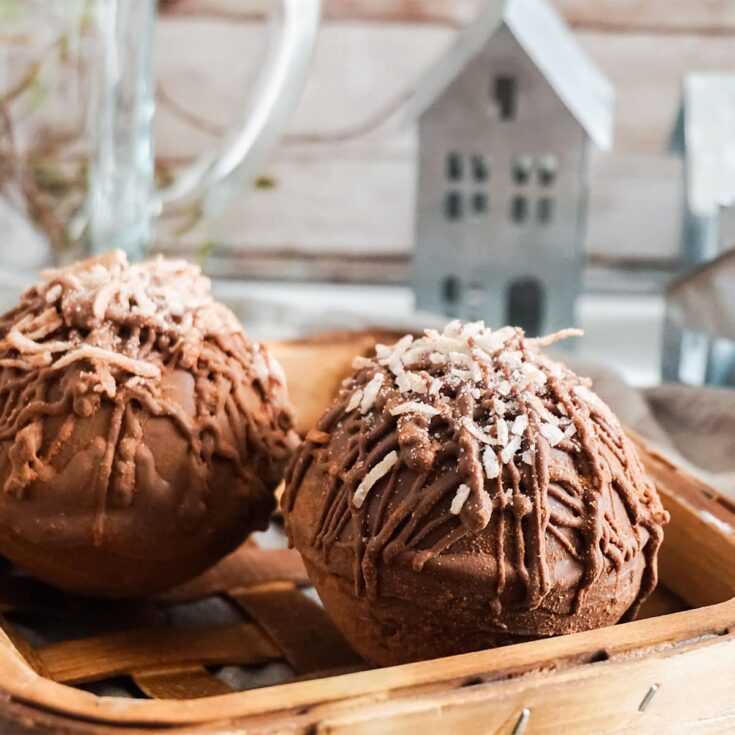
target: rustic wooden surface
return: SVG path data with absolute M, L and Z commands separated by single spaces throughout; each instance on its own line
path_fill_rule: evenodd
M 70 735 L 165 731 L 171 735 L 205 733 L 414 733 L 419 727 L 427 732 L 512 733 L 525 708 L 530 712 L 525 733 L 729 733 L 735 728 L 735 506 L 636 440 L 672 518 L 661 554 L 661 585 L 643 612 L 643 619 L 625 625 L 438 660 L 371 671 L 349 649 L 319 606 L 299 591 L 307 582 L 304 568 L 295 550 L 262 550 L 250 542 L 201 577 L 155 600 L 105 602 L 79 601 L 25 578 L 0 578 L 0 733 L 68 733 Z M 330 401 L 333 381 L 318 381 L 326 361 L 317 361 L 306 340 L 280 344 L 281 357 L 306 411 L 315 411 Z M 247 618 L 241 623 L 214 627 L 169 628 L 161 611 L 168 605 L 225 594 Z M 12 621 L 25 610 L 36 616 L 90 617 L 98 630 L 94 635 L 32 647 Z M 293 682 L 234 694 L 207 666 L 287 661 L 296 676 Z M 365 351 L 367 333 L 341 334 L 320 340 L 333 348 L 328 368 L 336 374 L 348 370 L 353 355 Z M 147 699 L 101 698 L 70 685 L 122 675 L 129 678 Z M 321 390 L 298 393 L 302 382 L 321 386 Z
M 219 245 L 220 256 L 236 250 L 240 253 L 239 270 L 252 276 L 386 281 L 405 281 L 412 247 L 415 139 L 411 127 L 392 127 L 382 133 L 339 144 L 317 143 L 337 133 L 363 130 L 372 121 L 382 120 L 426 67 L 450 44 L 458 26 L 471 18 L 482 0 L 325 0 L 325 19 L 305 92 L 286 139 L 267 168 L 267 186 L 239 199 L 217 220 L 181 236 L 174 231 L 183 220 L 169 221 L 162 229 L 162 245 L 196 251 L 206 243 Z M 677 252 L 681 224 L 681 165 L 666 149 L 678 101 L 681 75 L 689 71 L 735 69 L 735 0 L 554 0 L 582 44 L 615 85 L 617 97 L 615 150 L 594 158 L 587 248 L 595 264 L 635 256 L 663 265 Z M 252 2 L 240 0 L 180 0 L 171 4 L 159 23 L 157 58 L 159 70 L 158 152 L 172 167 L 212 145 L 237 106 L 238 92 L 248 86 L 262 36 Z

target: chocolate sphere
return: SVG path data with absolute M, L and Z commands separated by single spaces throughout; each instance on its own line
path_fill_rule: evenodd
M 296 443 L 282 371 L 263 347 L 249 342 L 231 311 L 211 299 L 209 281 L 189 263 L 160 259 L 130 266 L 120 252 L 44 273 L 41 283 L 26 290 L 17 307 L 0 318 L 0 553 L 31 574 L 51 584 L 80 593 L 107 596 L 128 596 L 154 592 L 188 579 L 237 547 L 252 530 L 265 528 L 274 505 L 273 492 Z
M 287 533 L 301 555 L 327 610 L 357 651 L 374 664 L 385 665 L 437 657 L 613 624 L 625 616 L 631 617 L 656 583 L 656 557 L 667 515 L 616 417 L 585 382 L 539 349 L 557 337 L 527 340 L 519 329 L 488 330 L 480 323 L 463 325 L 455 321 L 442 333 L 430 330 L 420 340 L 407 336 L 392 347 L 378 346 L 374 359 L 359 358 L 335 401 L 299 449 L 289 469 L 284 504 Z

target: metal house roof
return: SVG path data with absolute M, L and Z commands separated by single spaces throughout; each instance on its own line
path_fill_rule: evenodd
M 719 73 L 697 73 L 686 75 L 683 84 L 681 105 L 671 140 L 671 150 L 686 154 L 687 196 L 689 211 L 700 216 L 710 216 L 717 213 L 720 205 L 731 203 L 735 198 L 735 74 Z
M 544 0 L 491 0 L 478 15 L 459 35 L 454 44 L 422 77 L 410 102 L 411 111 L 417 117 L 426 111 L 499 29 L 505 24 L 566 107 L 574 116 L 598 147 L 608 150 L 612 144 L 614 121 L 614 91 L 608 80 L 580 47 L 570 30 L 552 7 Z

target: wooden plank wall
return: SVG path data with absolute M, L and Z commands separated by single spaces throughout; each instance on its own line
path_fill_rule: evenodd
M 411 125 L 389 125 L 385 130 L 347 142 L 327 142 L 337 134 L 363 129 L 392 109 L 417 77 L 451 43 L 457 28 L 473 16 L 482 0 L 324 0 L 324 21 L 306 89 L 287 135 L 268 166 L 266 185 L 237 198 L 216 220 L 186 230 L 191 212 L 166 220 L 159 236 L 163 248 L 194 252 L 207 245 L 218 245 L 210 262 L 214 270 L 233 267 L 227 258 L 235 253 L 242 273 L 271 278 L 285 272 L 291 277 L 397 281 L 405 277 L 413 238 L 415 134 Z M 587 244 L 589 257 L 597 263 L 638 257 L 658 264 L 676 256 L 681 220 L 681 163 L 667 152 L 667 142 L 677 106 L 682 74 L 697 70 L 735 70 L 735 0 L 554 0 L 583 46 L 613 82 L 617 93 L 615 150 L 595 156 Z M 158 25 L 159 109 L 157 116 L 157 147 L 162 163 L 171 171 L 217 140 L 249 84 L 264 37 L 257 4 L 247 0 L 168 0 Z

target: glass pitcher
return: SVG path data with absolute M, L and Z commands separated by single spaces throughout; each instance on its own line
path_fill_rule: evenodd
M 319 22 L 319 0 L 274 0 L 260 3 L 269 18 L 269 38 L 260 75 L 218 148 L 197 160 L 164 188 L 156 188 L 153 131 L 155 81 L 153 69 L 156 0 L 0 0 L 0 220 L 20 222 L 28 235 L 42 235 L 58 261 L 120 247 L 133 258 L 142 257 L 151 243 L 157 218 L 166 209 L 197 197 L 207 202 L 222 199 L 215 186 L 237 171 L 237 181 L 252 180 L 288 119 L 301 91 Z

